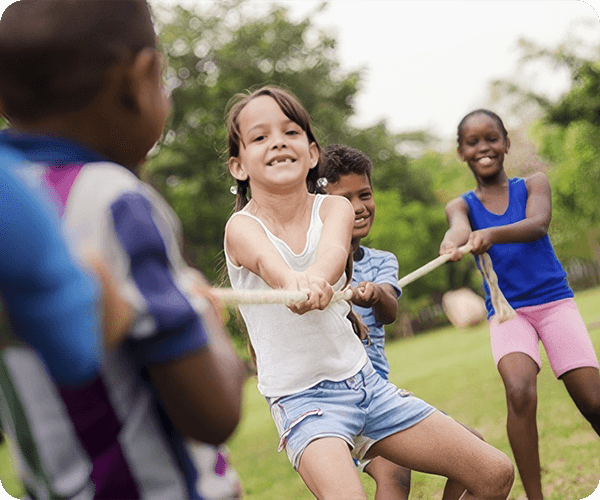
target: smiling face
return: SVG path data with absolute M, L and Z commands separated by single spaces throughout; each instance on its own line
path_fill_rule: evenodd
M 300 125 L 287 117 L 274 99 L 269 96 L 262 95 L 250 100 L 239 113 L 238 122 L 241 142 L 238 156 L 229 158 L 229 167 L 232 174 L 238 180 L 249 179 L 253 190 L 264 188 L 270 191 L 278 187 L 285 188 L 291 185 L 304 184 L 309 170 L 317 165 L 319 158 L 319 152 L 315 143 L 309 143 L 307 135 Z
M 338 179 L 335 183 L 328 183 L 327 188 L 328 194 L 342 196 L 348 199 L 351 203 L 354 209 L 355 215 L 355 219 L 352 236 L 352 241 L 358 241 L 368 235 L 373 224 L 375 213 L 375 204 L 373 196 L 373 191 L 367 175 L 351 173 L 346 175 L 340 175 Z
M 503 170 L 504 159 L 510 148 L 510 139 L 504 136 L 503 132 L 494 119 L 486 114 L 480 113 L 469 117 L 463 125 L 461 131 L 460 145 L 457 150 L 459 157 L 469 165 L 476 177 L 485 178 L 496 176 Z

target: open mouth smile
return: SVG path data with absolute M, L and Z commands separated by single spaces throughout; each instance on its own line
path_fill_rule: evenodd
M 280 165 L 288 163 L 295 163 L 296 161 L 295 159 L 288 156 L 284 156 L 286 157 L 278 157 L 274 158 L 266 164 L 268 165 L 266 166 L 273 166 Z

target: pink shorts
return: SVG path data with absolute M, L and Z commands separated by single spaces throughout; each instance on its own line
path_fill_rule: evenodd
M 579 312 L 575 302 L 571 297 L 540 305 L 523 307 L 516 309 L 517 317 L 500 325 L 493 321 L 489 321 L 492 352 L 497 367 L 501 358 L 509 353 L 518 352 L 525 353 L 533 359 L 540 369 L 542 365 L 539 349 L 539 339 L 543 343 L 552 369 L 557 379 L 568 371 L 576 368 L 587 367 L 599 368 L 598 359 L 585 324 Z

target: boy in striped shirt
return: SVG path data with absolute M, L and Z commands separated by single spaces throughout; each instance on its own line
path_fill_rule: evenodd
M 16 434 L 19 473 L 29 498 L 202 500 L 202 469 L 195 463 L 193 441 L 221 444 L 233 431 L 239 419 L 244 368 L 219 320 L 213 304 L 198 290 L 197 279 L 182 259 L 180 221 L 163 198 L 135 175 L 150 149 L 160 139 L 171 104 L 163 85 L 163 58 L 158 50 L 150 9 L 145 0 L 21 0 L 7 7 L 0 21 L 0 109 L 12 127 L 0 133 L 0 149 L 11 149 L 25 158 L 31 181 L 37 183 L 53 201 L 73 248 L 93 248 L 109 266 L 117 288 L 135 312 L 124 342 L 104 356 L 98 377 L 70 392 L 48 376 L 37 360 L 23 354 L 1 375 L 12 382 L 7 399 L 0 399 L 4 420 L 11 417 L 21 425 L 8 427 Z M 43 359 L 49 365 L 62 354 L 59 347 Z

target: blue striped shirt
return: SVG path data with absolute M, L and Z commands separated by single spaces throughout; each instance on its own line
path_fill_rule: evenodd
M 360 246 L 359 249 L 362 253 L 362 258 L 354 260 L 352 285 L 356 286 L 362 282 L 372 282 L 378 284 L 389 284 L 395 289 L 398 299 L 401 294 L 401 290 L 398 286 L 398 263 L 396 257 L 390 252 Z M 372 308 L 366 308 L 354 305 L 354 310 L 361 315 L 363 321 L 369 329 L 369 334 L 371 341 L 371 345 L 365 347 L 374 367 L 379 374 L 387 380 L 390 370 L 389 363 L 385 354 L 385 332 L 383 323 L 377 321 Z

